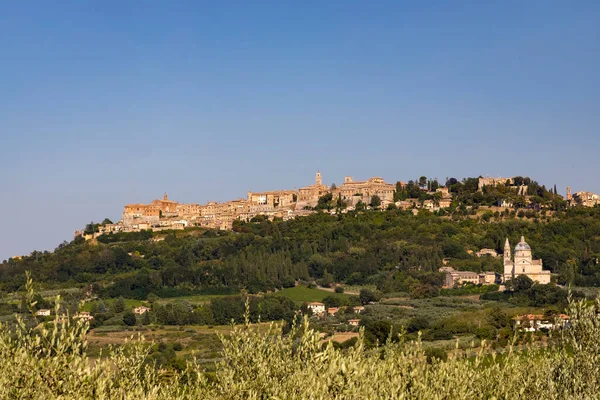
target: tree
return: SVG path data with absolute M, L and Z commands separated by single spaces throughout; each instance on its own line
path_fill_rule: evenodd
M 449 188 L 449 187 L 458 183 L 458 180 L 455 178 L 450 178 L 446 181 L 445 186 Z
M 371 198 L 370 206 L 373 208 L 379 208 L 381 205 L 381 200 L 379 196 L 377 195 L 373 195 Z
M 330 210 L 333 208 L 332 203 L 333 196 L 332 193 L 327 193 L 319 198 L 317 204 L 316 209 L 323 209 Z
M 135 314 L 131 311 L 127 311 L 123 316 L 123 323 L 124 323 L 129 326 L 134 326 L 136 323 L 136 318 Z
M 363 200 L 359 200 L 356 204 L 355 208 L 357 212 L 358 211 L 364 211 L 366 207 L 364 202 L 361 201 Z
M 150 312 L 148 311 L 144 313 L 142 320 L 142 324 L 145 325 L 150 325 L 151 322 L 150 317 Z
M 430 320 L 427 318 L 423 316 L 418 316 L 411 319 L 406 327 L 407 332 L 409 333 L 413 333 L 427 329 L 430 327 Z
M 427 183 L 427 177 L 425 176 L 421 176 L 419 179 L 419 186 L 422 188 L 426 187 Z
M 331 192 L 332 191 L 336 189 L 337 188 L 335 184 L 336 183 L 332 183 L 330 187 Z
M 327 308 L 344 306 L 347 302 L 343 299 L 339 297 L 332 296 L 330 295 L 331 296 L 326 296 L 322 301 L 325 305 Z
M 102 222 L 101 225 L 113 224 L 113 223 L 109 218 L 105 218 Z
M 120 297 L 114 301 L 113 304 L 113 311 L 116 313 L 120 313 L 124 311 L 125 309 L 125 302 L 123 298 L 124 297 Z
M 359 297 L 361 304 L 365 305 L 370 303 L 379 301 L 380 297 L 379 293 L 369 289 L 361 289 L 359 293 Z
M 515 291 L 518 292 L 522 292 L 526 291 L 532 287 L 533 285 L 533 280 L 526 275 L 519 275 L 514 279 L 514 283 L 513 286 Z
M 286 276 L 282 279 L 281 284 L 284 288 L 290 288 L 295 286 L 295 279 L 291 276 L 287 275 L 289 276 Z
M 84 233 L 89 235 L 90 234 L 96 233 L 99 232 L 99 224 L 95 224 L 93 221 L 89 223 L 91 224 L 87 224 L 84 230 Z

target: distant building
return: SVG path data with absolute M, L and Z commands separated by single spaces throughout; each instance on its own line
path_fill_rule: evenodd
M 357 313 L 362 313 L 365 309 L 365 307 L 363 306 L 354 306 L 353 309 L 354 312 Z
M 133 313 L 139 315 L 141 315 L 147 312 L 151 311 L 151 309 L 145 306 L 141 306 L 133 308 Z
M 458 285 L 462 285 L 467 283 L 476 284 L 480 284 L 479 274 L 475 272 L 469 271 L 457 271 L 450 267 L 442 267 L 439 272 L 445 272 L 446 276 L 444 286 L 448 288 L 451 288 Z
M 50 316 L 51 314 L 51 310 L 49 309 L 41 309 L 37 311 L 35 315 L 38 316 Z
M 354 181 L 351 176 L 346 176 L 342 185 L 332 190 L 333 197 L 341 196 L 342 200 L 353 201 L 355 197 L 360 196 L 360 200 L 366 203 L 370 203 L 372 196 L 378 196 L 382 201 L 393 202 L 394 193 L 395 189 L 395 185 L 385 182 L 381 177 L 373 177 L 365 181 Z
M 476 255 L 478 257 L 486 256 L 490 256 L 495 258 L 499 256 L 499 254 L 494 249 L 490 249 L 484 248 L 477 252 Z
M 518 316 L 513 318 L 515 329 L 522 330 L 528 332 L 533 332 L 542 329 L 552 330 L 564 327 L 569 321 L 569 315 L 561 314 L 554 317 L 550 316 L 545 316 L 541 314 L 525 314 L 527 315 Z M 554 321 L 558 320 L 558 324 Z
M 576 206 L 593 207 L 600 204 L 600 194 L 589 192 L 581 191 L 576 193 L 572 195 L 571 192 L 571 188 L 567 186 L 567 202 L 570 207 Z
M 484 285 L 495 284 L 497 280 L 496 273 L 491 271 L 479 273 L 470 271 L 457 271 L 450 267 L 446 266 L 439 269 L 439 271 L 445 273 L 444 287 L 449 288 L 466 284 L 473 284 L 475 285 L 480 284 Z
M 89 321 L 95 318 L 92 316 L 91 316 L 90 312 L 79 312 L 73 316 L 74 319 L 78 319 L 88 321 Z
M 530 246 L 525 241 L 523 235 L 520 242 L 515 246 L 514 253 L 514 261 L 511 257 L 511 250 L 508 238 L 506 239 L 504 251 L 504 268 L 503 281 L 505 282 L 515 278 L 520 275 L 525 275 L 534 281 L 543 284 L 549 284 L 551 275 L 549 271 L 544 271 L 542 268 L 542 260 L 534 260 L 532 257 L 532 251 Z
M 337 307 L 331 307 L 327 309 L 327 314 L 331 316 L 335 316 L 339 311 L 339 308 Z
M 312 311 L 313 315 L 321 315 L 325 314 L 326 309 L 324 304 L 319 302 L 310 302 L 312 303 L 308 303 L 307 308 Z
M 348 321 L 349 325 L 356 327 L 359 326 L 360 320 L 358 319 L 351 319 Z
M 512 186 L 514 182 L 514 178 L 505 178 L 501 177 L 497 178 L 487 177 L 485 178 L 481 177 L 478 181 L 478 191 L 482 191 L 484 186 L 494 186 L 503 185 Z

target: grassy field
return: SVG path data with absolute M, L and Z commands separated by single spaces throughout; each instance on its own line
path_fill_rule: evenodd
M 342 299 L 348 299 L 351 295 L 340 293 L 334 293 L 322 290 L 317 289 L 313 289 L 303 286 L 295 286 L 297 287 L 283 289 L 274 293 L 273 296 L 284 296 L 289 298 L 295 302 L 301 304 L 305 302 L 321 302 L 325 297 L 330 296 Z

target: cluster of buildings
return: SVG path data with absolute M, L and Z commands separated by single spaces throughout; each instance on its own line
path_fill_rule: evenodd
M 513 279 L 520 275 L 525 275 L 535 282 L 542 284 L 546 284 L 550 283 L 551 277 L 550 271 L 542 270 L 542 259 L 533 260 L 531 247 L 525 241 L 522 235 L 520 242 L 514 247 L 514 259 L 511 253 L 511 247 L 508 238 L 506 239 L 503 256 L 503 273 L 487 272 L 480 273 L 469 271 L 457 271 L 450 267 L 443 267 L 439 269 L 446 274 L 444 287 L 452 287 L 468 283 L 473 284 L 488 284 L 503 283 Z M 483 249 L 477 253 L 478 256 L 489 255 L 494 257 L 498 256 L 494 250 L 488 249 Z
M 571 194 L 571 188 L 567 186 L 566 198 L 567 204 L 572 207 L 577 206 L 592 207 L 600 205 L 600 195 L 595 193 L 582 191 Z
M 373 177 L 364 181 L 356 181 L 350 176 L 345 177 L 343 183 L 339 186 L 323 184 L 321 173 L 317 171 L 314 184 L 297 189 L 260 192 L 248 192 L 246 198 L 221 203 L 211 202 L 204 204 L 185 204 L 169 199 L 166 193 L 162 199 L 157 199 L 148 204 L 128 204 L 124 206 L 122 218 L 118 223 L 101 225 L 98 232 L 87 234 L 81 231 L 76 231 L 75 236 L 84 236 L 87 240 L 104 233 L 119 232 L 134 232 L 144 230 L 159 231 L 163 230 L 184 229 L 188 227 L 202 227 L 227 230 L 231 229 L 235 220 L 248 221 L 259 215 L 272 219 L 277 217 L 286 220 L 311 214 L 321 197 L 331 192 L 334 201 L 341 199 L 346 207 L 342 212 L 352 211 L 359 202 L 369 204 L 375 195 L 381 200 L 381 210 L 393 203 L 400 209 L 408 209 L 419 207 L 433 211 L 451 206 L 451 195 L 447 188 L 440 188 L 434 193 L 439 193 L 434 200 L 426 200 L 421 204 L 414 200 L 393 202 L 396 184 L 387 183 L 381 177 Z M 399 185 L 405 185 L 402 181 Z
M 521 316 L 517 316 L 513 318 L 514 328 L 517 330 L 528 332 L 533 332 L 543 330 L 550 330 L 561 329 L 568 326 L 570 318 L 565 314 L 560 314 L 556 316 L 549 316 L 541 314 L 526 314 Z
M 340 312 L 342 308 L 336 307 L 332 307 L 326 308 L 325 304 L 320 302 L 311 302 L 307 304 L 307 309 L 311 310 L 312 314 L 317 317 L 335 316 Z M 354 327 L 358 327 L 361 319 L 355 318 L 348 320 L 348 325 Z M 360 314 L 364 312 L 365 308 L 364 306 L 353 306 L 352 309 L 355 314 Z M 349 306 L 345 308 L 350 308 Z
M 76 231 L 75 236 L 82 236 L 89 240 L 101 234 L 116 232 L 135 232 L 145 230 L 157 231 L 178 229 L 182 230 L 188 227 L 202 227 L 227 230 L 231 229 L 235 220 L 248 221 L 257 216 L 265 216 L 270 219 L 279 218 L 286 220 L 314 213 L 313 208 L 318 204 L 319 198 L 329 193 L 336 202 L 340 198 L 347 207 L 341 212 L 347 212 L 353 210 L 359 202 L 369 204 L 375 195 L 381 200 L 380 208 L 385 209 L 391 204 L 402 210 L 422 208 L 433 212 L 451 206 L 452 196 L 447 187 L 438 188 L 435 192 L 428 192 L 430 199 L 419 202 L 416 198 L 393 202 L 396 184 L 387 183 L 381 177 L 373 177 L 364 181 L 356 181 L 350 176 L 346 176 L 343 183 L 339 186 L 323 184 L 322 174 L 317 171 L 314 184 L 292 190 L 280 190 L 260 192 L 248 192 L 245 198 L 220 203 L 214 202 L 203 204 L 185 204 L 169 199 L 166 193 L 162 199 L 157 199 L 148 204 L 128 204 L 124 206 L 122 218 L 118 223 L 101 225 L 98 232 L 86 234 L 82 231 Z M 524 195 L 527 193 L 527 185 L 515 186 L 513 178 L 488 178 L 479 178 L 478 187 L 481 192 L 484 187 L 501 185 L 509 187 Z M 573 196 L 567 187 L 567 200 L 570 205 L 594 206 L 600 203 L 600 195 L 587 192 L 577 192 Z M 512 205 L 507 199 L 500 206 L 508 207 Z M 401 186 L 405 186 L 405 182 L 398 182 Z

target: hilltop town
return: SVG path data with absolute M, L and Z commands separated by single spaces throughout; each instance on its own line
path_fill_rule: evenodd
M 393 208 L 417 211 L 422 209 L 434 212 L 451 207 L 456 196 L 450 189 L 452 181 L 448 181 L 444 187 L 435 180 L 427 180 L 424 176 L 418 181 L 387 183 L 380 177 L 373 177 L 365 181 L 356 181 L 350 176 L 346 176 L 340 186 L 323 184 L 322 174 L 317 171 L 314 184 L 294 190 L 279 190 L 259 192 L 248 192 L 246 198 L 233 200 L 221 203 L 211 202 L 204 204 L 185 204 L 170 199 L 165 192 L 163 198 L 154 200 L 148 204 L 137 203 L 124 205 L 121 221 L 114 223 L 108 221 L 75 231 L 75 237 L 81 236 L 88 240 L 103 234 L 122 232 L 181 230 L 190 227 L 199 227 L 226 230 L 232 230 L 235 221 L 250 221 L 254 218 L 261 216 L 270 220 L 276 219 L 287 220 L 321 211 L 333 214 L 372 208 L 383 210 Z M 495 204 L 501 209 L 535 207 L 540 208 L 540 204 L 535 199 L 537 193 L 531 193 L 529 178 L 502 178 L 478 177 L 477 182 L 477 191 L 484 194 L 488 188 L 497 187 L 502 188 L 502 195 Z M 572 194 L 568 186 L 566 200 L 566 205 L 570 207 L 580 206 L 591 207 L 600 204 L 600 195 L 583 191 Z M 554 189 L 553 196 L 562 199 Z

